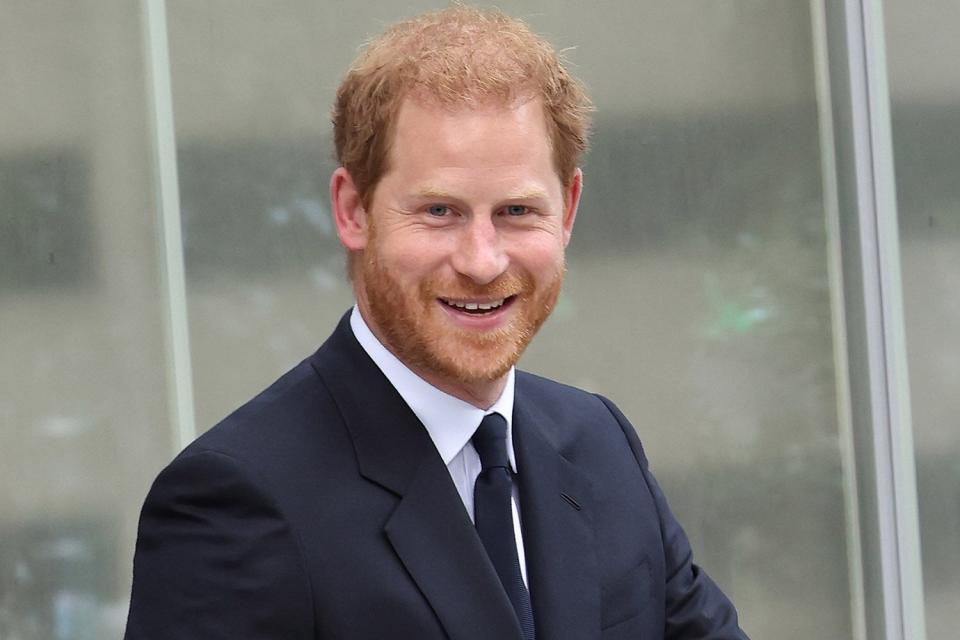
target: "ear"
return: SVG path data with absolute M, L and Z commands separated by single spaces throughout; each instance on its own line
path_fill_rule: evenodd
M 568 245 L 572 235 L 572 231 L 578 208 L 582 190 L 583 178 L 581 169 L 577 168 L 569 185 L 565 190 L 565 208 L 563 220 L 563 242 L 565 247 Z
M 333 218 L 339 238 L 343 246 L 350 251 L 359 251 L 365 248 L 368 236 L 368 223 L 367 214 L 361 201 L 360 195 L 350 174 L 344 167 L 338 167 L 331 176 L 330 187 L 330 198 Z

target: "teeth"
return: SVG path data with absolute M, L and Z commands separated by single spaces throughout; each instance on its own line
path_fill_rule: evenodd
M 504 298 L 499 300 L 487 303 L 461 302 L 447 300 L 443 300 L 449 305 L 461 309 L 472 311 L 487 311 L 498 308 L 504 304 Z

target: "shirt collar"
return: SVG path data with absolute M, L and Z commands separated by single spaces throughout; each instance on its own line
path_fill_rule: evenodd
M 504 389 L 497 401 L 487 410 L 480 409 L 440 390 L 425 381 L 412 371 L 382 344 L 371 331 L 355 305 L 351 313 L 350 324 L 356 338 L 366 352 L 423 424 L 435 445 L 445 465 L 449 464 L 471 439 L 473 434 L 485 415 L 496 412 L 503 416 L 507 423 L 507 446 L 509 461 L 515 473 L 517 468 L 512 438 L 512 425 L 515 371 L 512 366 L 509 371 Z

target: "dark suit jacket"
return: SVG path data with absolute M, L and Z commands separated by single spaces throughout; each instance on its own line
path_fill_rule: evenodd
M 157 478 L 142 508 L 126 640 L 398 638 L 402 639 L 521 640 L 515 615 L 442 460 L 423 426 L 355 340 L 346 315 L 330 339 L 314 354 L 184 450 Z M 669 510 L 631 425 L 607 399 L 518 371 L 513 422 L 519 473 L 517 478 L 531 597 L 539 640 L 744 638 L 731 603 L 692 561 L 687 538 Z

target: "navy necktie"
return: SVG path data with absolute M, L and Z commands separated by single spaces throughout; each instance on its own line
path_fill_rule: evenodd
M 484 417 L 472 439 L 473 444 L 479 455 L 482 469 L 476 481 L 474 490 L 475 522 L 479 536 L 516 612 L 525 640 L 534 640 L 534 622 L 529 594 L 522 580 L 512 517 L 512 479 L 506 445 L 506 421 L 500 414 L 492 413 Z

